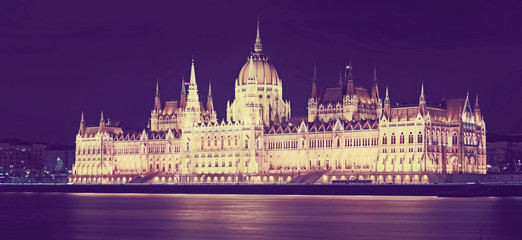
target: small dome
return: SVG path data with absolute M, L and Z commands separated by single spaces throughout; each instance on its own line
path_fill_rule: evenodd
M 279 79 L 278 74 L 275 68 L 272 64 L 268 62 L 268 58 L 258 54 L 253 54 L 247 61 L 240 71 L 238 78 L 238 85 L 246 85 L 250 76 L 254 76 L 257 80 L 257 84 L 264 84 L 266 78 L 266 85 L 276 85 L 279 83 Z M 254 64 L 252 68 L 250 66 L 250 64 Z M 254 72 L 251 74 L 250 69 Z

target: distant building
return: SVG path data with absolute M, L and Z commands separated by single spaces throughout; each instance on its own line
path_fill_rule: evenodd
M 488 172 L 495 173 L 520 173 L 522 169 L 522 135 L 514 135 L 492 134 L 488 134 L 487 154 L 488 164 L 489 167 Z
M 69 173 L 69 171 L 72 171 L 72 167 L 74 163 L 75 154 L 75 150 L 74 146 L 54 145 L 49 145 L 46 150 L 45 157 L 45 167 L 46 173 L 53 174 L 65 173 Z
M 210 86 L 205 107 L 198 94 L 194 59 L 192 63 L 187 95 L 183 79 L 179 101 L 166 102 L 163 108 L 157 84 L 149 127 L 140 131 L 131 131 L 106 123 L 102 112 L 98 126 L 87 127 L 82 114 L 79 131 L 76 137 L 76 160 L 70 182 L 79 183 L 119 183 L 151 178 L 156 182 L 302 182 L 319 180 L 325 182 L 355 178 L 377 182 L 404 183 L 429 182 L 428 175 L 436 173 L 462 174 L 486 174 L 486 126 L 476 97 L 474 107 L 468 94 L 462 98 L 445 100 L 441 105 L 433 106 L 427 103 L 422 84 L 420 89 L 419 102 L 413 106 L 392 106 L 387 88 L 384 100 L 380 97 L 376 71 L 370 88 L 356 87 L 351 65 L 347 67 L 348 73 L 346 77 L 340 76 L 338 86 L 326 89 L 325 93 L 320 95 L 317 88 L 317 79 L 314 73 L 311 95 L 308 101 L 308 116 L 297 121 L 292 118 L 290 102 L 283 99 L 283 84 L 275 68 L 264 54 L 258 25 L 253 51 L 248 57 L 235 81 L 235 99 L 227 104 L 227 119 L 218 122 Z
M 46 146 L 43 144 L 38 144 L 30 143 L 14 139 L 8 139 L 4 140 L 0 140 L 0 174 L 16 177 L 33 177 L 41 175 L 43 170 L 45 150 Z

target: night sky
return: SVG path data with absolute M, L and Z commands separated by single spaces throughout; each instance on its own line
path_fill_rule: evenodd
M 159 81 L 162 101 L 179 98 L 182 74 L 188 79 L 192 54 L 196 63 L 196 74 L 201 100 L 206 102 L 209 79 L 213 82 L 214 103 L 218 112 L 218 119 L 226 118 L 226 102 L 234 97 L 234 82 L 253 47 L 257 15 L 261 18 L 261 34 L 265 55 L 269 56 L 283 81 L 284 98 L 291 101 L 292 116 L 305 116 L 307 99 L 310 93 L 314 62 L 317 63 L 319 89 L 336 85 L 341 67 L 351 58 L 356 85 L 369 86 L 374 63 L 377 67 L 381 98 L 388 84 L 392 103 L 417 103 L 421 84 L 423 80 L 428 104 L 439 104 L 442 98 L 465 97 L 467 89 L 474 104 L 477 92 L 489 132 L 522 133 L 522 4 L 518 1 L 468 1 L 454 0 L 449 1 L 323 1 L 187 1 L 180 3 L 173 1 L 60 1 L 53 2 L 5 1 L 0 2 L 0 127 L 0 138 L 18 138 L 26 140 L 65 144 L 73 144 L 79 126 L 80 114 L 84 111 L 88 127 L 97 125 L 101 109 L 111 121 L 121 121 L 125 127 L 145 128 L 153 105 L 156 77 Z

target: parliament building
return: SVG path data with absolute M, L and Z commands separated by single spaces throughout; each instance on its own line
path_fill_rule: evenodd
M 154 102 L 147 128 L 139 131 L 127 130 L 104 119 L 102 112 L 98 126 L 87 127 L 82 114 L 76 141 L 76 160 L 69 181 L 73 183 L 328 183 L 338 180 L 370 180 L 374 183 L 426 183 L 439 174 L 486 174 L 486 131 L 477 96 L 473 107 L 468 93 L 464 98 L 446 99 L 440 104 L 435 105 L 427 104 L 423 85 L 419 83 L 419 101 L 413 106 L 392 106 L 387 87 L 383 100 L 380 94 L 375 68 L 373 80 L 369 88 L 357 87 L 354 82 L 351 65 L 346 71 L 345 78 L 341 76 L 336 87 L 327 88 L 323 93 L 318 92 L 315 70 L 308 105 L 308 117 L 294 119 L 291 114 L 291 103 L 283 98 L 283 83 L 276 70 L 264 53 L 258 24 L 254 49 L 240 71 L 235 81 L 235 98 L 227 103 L 226 120 L 218 121 L 210 85 L 205 105 L 199 96 L 194 59 L 192 63 L 188 88 L 183 80 L 179 100 L 162 102 L 157 84 Z

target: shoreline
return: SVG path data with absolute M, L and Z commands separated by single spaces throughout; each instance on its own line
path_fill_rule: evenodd
M 495 183 L 470 183 L 468 184 L 0 184 L 0 192 L 40 192 L 77 193 L 135 193 L 158 194 L 243 194 L 266 195 L 363 195 L 386 196 L 426 196 L 449 197 L 522 197 L 522 184 L 516 183 L 501 184 Z

